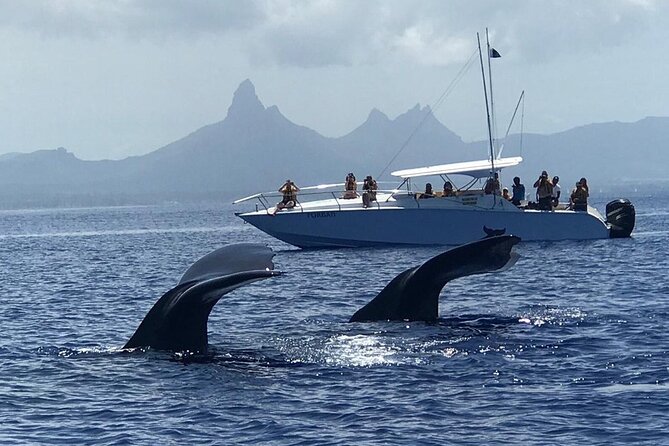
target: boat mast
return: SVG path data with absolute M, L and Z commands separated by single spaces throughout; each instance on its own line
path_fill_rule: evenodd
M 488 102 L 487 91 L 487 87 L 485 77 L 485 73 L 483 61 L 482 56 L 481 46 L 479 33 L 477 32 L 478 49 L 481 68 L 483 84 L 484 95 L 486 108 L 487 121 L 489 138 L 490 158 L 491 162 L 491 176 L 494 175 L 495 170 L 494 167 L 494 150 L 492 136 L 491 119 L 489 106 Z
M 491 60 L 491 49 L 489 41 L 489 36 L 488 29 L 486 26 L 486 41 L 487 51 L 488 73 L 489 74 L 488 79 L 490 99 L 490 113 L 492 125 L 492 142 L 493 148 L 496 152 L 498 150 L 497 143 L 497 136 L 496 132 L 497 130 L 494 110 L 493 89 L 492 83 Z M 499 153 L 496 154 L 499 156 Z

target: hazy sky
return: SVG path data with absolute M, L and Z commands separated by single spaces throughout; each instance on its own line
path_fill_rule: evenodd
M 251 1 L 103 0 L 0 1 L 0 153 L 64 147 L 85 159 L 117 158 L 150 152 L 199 128 L 224 118 L 235 88 L 248 77 L 265 105 L 277 105 L 284 115 L 327 136 L 342 136 L 363 122 L 374 106 L 393 118 L 418 103 L 431 105 L 443 93 L 475 49 L 477 32 L 490 28 L 492 44 L 503 56 L 494 61 L 493 70 L 498 127 L 505 129 L 521 89 L 526 89 L 525 131 L 550 133 L 593 122 L 638 120 L 646 116 L 669 116 L 669 1 L 635 0 L 543 1 L 539 0 L 435 1 L 382 0 L 318 1 L 265 0 Z M 484 139 L 486 132 L 479 67 L 474 65 L 434 114 L 447 126 L 467 140 Z

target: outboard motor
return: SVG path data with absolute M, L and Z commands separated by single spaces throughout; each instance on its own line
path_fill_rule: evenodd
M 610 227 L 610 238 L 622 238 L 629 237 L 635 226 L 635 209 L 632 203 L 627 199 L 621 199 L 623 198 L 609 202 L 606 206 L 606 221 Z

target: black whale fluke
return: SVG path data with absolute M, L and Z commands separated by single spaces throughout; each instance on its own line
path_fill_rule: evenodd
M 456 278 L 498 270 L 512 265 L 517 259 L 517 255 L 511 251 L 513 246 L 519 242 L 520 238 L 510 235 L 503 235 L 490 237 L 454 248 L 430 259 L 421 265 L 404 271 L 396 277 L 369 303 L 358 311 L 351 317 L 350 322 L 378 321 L 387 320 L 427 321 L 437 320 L 439 295 L 446 283 Z
M 176 287 L 165 293 L 151 309 L 124 348 L 148 348 L 178 352 L 183 351 L 206 354 L 208 346 L 207 323 L 210 312 L 216 303 L 226 294 L 246 284 L 281 274 L 281 272 L 273 270 L 274 266 L 272 260 L 274 254 L 270 248 L 257 244 L 236 244 L 222 247 L 208 254 L 197 261 L 186 271 Z

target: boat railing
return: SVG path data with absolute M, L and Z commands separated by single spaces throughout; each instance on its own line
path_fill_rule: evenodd
M 350 198 L 345 198 L 347 192 L 352 192 L 340 190 L 307 190 L 298 192 L 295 207 L 299 208 L 303 213 L 304 209 L 302 203 L 312 202 L 321 199 L 332 199 L 337 206 L 338 210 L 342 210 L 342 205 L 346 203 Z M 256 211 L 259 210 L 258 203 L 267 211 L 282 200 L 283 194 L 279 192 L 261 192 L 234 201 L 233 204 L 238 204 L 253 200 L 257 200 Z M 393 189 L 376 189 L 377 196 L 384 196 L 383 201 L 387 202 L 395 197 L 399 195 L 415 195 L 415 193 L 410 191 Z M 356 190 L 353 199 L 361 198 L 365 191 Z M 377 208 L 381 208 L 377 199 L 369 203 L 375 203 Z
M 349 192 L 355 192 L 354 199 L 346 198 L 346 191 L 340 189 L 334 190 L 317 190 L 309 188 L 298 192 L 295 204 L 290 210 L 294 212 L 305 212 L 322 209 L 321 205 L 316 209 L 310 206 L 304 207 L 308 203 L 323 201 L 322 206 L 331 207 L 335 206 L 338 211 L 355 208 L 362 206 L 361 199 L 364 192 L 359 190 Z M 371 200 L 367 209 L 380 209 L 389 202 L 399 201 L 398 205 L 405 206 L 410 203 L 417 208 L 422 208 L 427 202 L 424 192 L 407 189 L 377 189 L 376 194 L 376 200 Z M 444 197 L 442 193 L 437 192 L 431 198 L 439 200 L 450 200 L 457 204 L 464 205 L 468 208 L 490 209 L 490 205 L 481 205 L 480 199 L 483 195 L 482 190 L 473 190 L 469 191 L 458 191 L 455 196 Z M 283 194 L 279 192 L 265 192 L 256 194 L 236 200 L 233 205 L 252 200 L 258 200 L 255 207 L 256 212 L 260 210 L 260 205 L 267 213 L 282 201 Z

